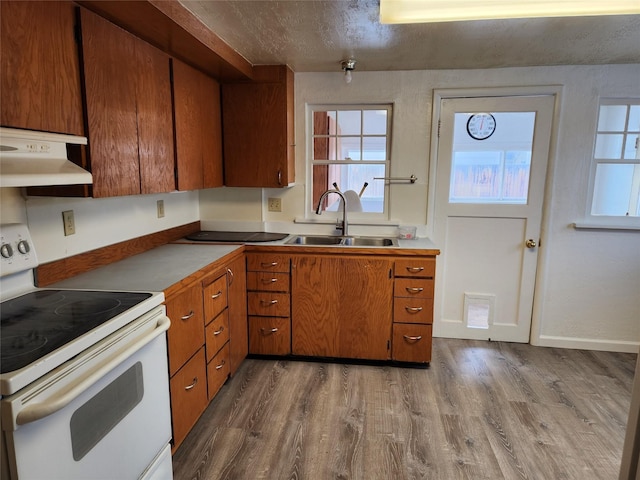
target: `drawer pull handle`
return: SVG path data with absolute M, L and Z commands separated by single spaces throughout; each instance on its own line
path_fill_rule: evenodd
M 278 300 L 271 300 L 269 301 L 265 300 L 261 300 L 260 303 L 264 306 L 268 306 L 273 305 L 278 303 Z
M 413 273 L 415 273 L 420 272 L 424 270 L 424 267 L 406 267 L 408 272 Z
M 414 336 L 404 335 L 403 337 L 408 341 L 415 342 L 420 341 L 422 338 L 422 336 Z
M 192 309 L 190 312 L 190 313 L 181 317 L 182 318 L 180 319 L 185 321 L 191 318 L 195 315 L 195 313 Z
M 192 389 L 196 386 L 198 382 L 198 378 L 196 377 L 193 378 L 192 384 L 185 387 L 184 386 L 185 391 L 188 391 Z
M 219 298 L 222 294 L 222 291 L 218 291 L 218 293 L 217 294 L 211 295 L 211 299 L 215 299 Z
M 420 293 L 425 289 L 421 287 L 406 287 L 407 292 L 411 294 L 415 294 Z
M 263 268 L 274 267 L 278 265 L 278 262 L 262 262 L 261 265 Z
M 268 284 L 277 282 L 277 278 L 272 278 L 270 279 L 262 279 L 262 283 L 264 284 Z
M 272 328 L 261 328 L 260 330 L 261 332 L 264 336 L 275 333 L 278 331 L 278 328 L 274 327 Z
M 217 370 L 218 370 L 222 369 L 225 364 L 225 362 L 226 361 L 222 360 L 221 364 L 218 365 L 214 368 Z
M 410 313 L 417 313 L 421 311 L 422 311 L 423 307 L 405 307 L 406 310 Z
M 213 335 L 216 336 L 217 336 L 223 332 L 224 328 L 224 326 L 221 326 L 219 330 L 213 332 Z

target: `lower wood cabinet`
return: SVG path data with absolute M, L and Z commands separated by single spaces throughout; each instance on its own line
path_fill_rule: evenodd
M 203 346 L 170 380 L 170 390 L 174 451 L 179 446 L 206 408 L 208 404 L 207 381 L 207 372 L 205 358 L 205 350 Z
M 289 318 L 273 317 L 267 317 L 249 316 L 249 337 L 250 341 L 249 348 L 249 353 L 260 355 L 288 355 L 291 351 L 291 323 Z
M 213 399 L 220 389 L 224 384 L 229 376 L 230 372 L 229 357 L 229 345 L 227 343 L 213 357 L 207 364 L 207 374 L 208 396 L 209 400 Z
M 430 362 L 431 358 L 432 340 L 432 325 L 393 323 L 393 341 L 392 345 L 393 357 L 394 361 L 404 362 L 421 363 Z

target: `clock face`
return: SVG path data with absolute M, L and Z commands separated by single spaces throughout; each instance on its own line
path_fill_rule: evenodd
M 479 113 L 471 115 L 467 123 L 467 133 L 473 138 L 477 140 L 484 140 L 490 137 L 494 132 L 496 128 L 496 121 L 493 115 L 486 113 Z

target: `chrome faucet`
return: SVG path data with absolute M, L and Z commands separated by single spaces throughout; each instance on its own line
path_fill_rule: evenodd
M 342 201 L 343 221 L 341 223 L 338 223 L 337 229 L 342 231 L 343 236 L 348 236 L 348 227 L 347 216 L 346 201 L 345 197 L 341 191 L 336 189 L 331 189 L 324 192 L 319 199 L 316 211 L 317 216 L 322 214 L 322 204 L 324 200 L 329 194 L 334 193 L 338 194 L 341 197 Z

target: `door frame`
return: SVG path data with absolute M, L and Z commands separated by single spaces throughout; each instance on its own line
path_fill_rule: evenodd
M 542 216 L 540 228 L 540 246 L 545 245 L 539 251 L 537 259 L 530 335 L 529 342 L 533 345 L 539 345 L 541 321 L 544 312 L 544 304 L 543 300 L 547 282 L 547 272 L 545 267 L 549 257 L 549 249 L 547 243 L 547 234 L 551 220 L 551 188 L 555 174 L 558 137 L 558 128 L 561 111 L 563 85 L 541 85 L 539 86 L 468 88 L 442 89 L 434 89 L 432 105 L 431 133 L 427 207 L 427 236 L 433 238 L 435 221 L 436 174 L 439 145 L 439 138 L 441 107 L 442 100 L 452 98 L 495 97 L 550 95 L 555 98 L 553 111 L 548 161 L 545 179 L 545 187 L 542 206 Z M 443 296 L 442 283 L 436 281 L 434 292 L 434 308 L 436 312 L 442 311 L 441 304 Z

